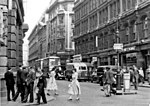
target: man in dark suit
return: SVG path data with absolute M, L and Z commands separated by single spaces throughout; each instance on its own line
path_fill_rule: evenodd
M 27 86 L 27 92 L 25 94 L 23 102 L 26 103 L 28 98 L 29 93 L 30 95 L 30 101 L 29 99 L 30 103 L 33 103 L 34 99 L 33 92 L 34 82 L 36 78 L 35 72 L 34 68 L 31 67 L 29 70 L 29 72 L 27 76 L 26 82 Z
M 15 95 L 12 100 L 15 101 L 16 101 L 17 97 L 18 99 L 19 94 L 21 94 L 21 101 L 22 101 L 24 96 L 23 93 L 23 86 L 21 77 L 22 71 L 22 67 L 20 65 L 17 70 L 17 77 L 16 75 L 17 80 L 16 83 L 17 91 Z
M 44 90 L 45 87 L 46 89 L 46 83 L 47 85 L 46 78 L 43 73 L 39 78 L 39 80 L 37 86 L 39 90 L 38 89 L 37 99 L 37 103 L 40 104 L 40 100 L 42 96 L 42 98 L 44 103 L 46 104 L 47 102 Z
M 7 100 L 10 101 L 11 101 L 10 96 L 10 90 L 12 92 L 12 96 L 13 98 L 15 94 L 14 87 L 15 82 L 13 73 L 12 72 L 10 67 L 8 67 L 8 71 L 6 72 L 4 76 L 6 81 L 7 91 Z
M 23 86 L 23 91 L 22 89 L 23 94 L 23 98 L 22 103 L 26 103 L 24 101 L 25 97 L 25 94 L 26 96 L 28 92 L 27 83 L 28 69 L 29 68 L 23 67 L 23 69 L 21 75 L 21 79 Z

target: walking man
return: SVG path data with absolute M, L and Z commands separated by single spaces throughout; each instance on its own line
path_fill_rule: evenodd
M 13 73 L 12 72 L 10 67 L 8 67 L 8 69 L 4 76 L 6 81 L 7 91 L 7 100 L 10 101 L 11 101 L 10 96 L 10 90 L 12 92 L 12 96 L 13 98 L 15 94 L 14 87 L 15 82 Z
M 38 85 L 37 83 L 38 90 L 37 99 L 37 103 L 40 104 L 41 96 L 43 101 L 46 105 L 47 102 L 45 94 L 44 88 L 46 88 L 46 83 L 47 83 L 46 78 L 43 73 L 39 78 Z
M 134 84 L 135 90 L 138 90 L 138 84 L 139 74 L 138 69 L 134 64 L 133 67 L 133 76 L 134 82 L 133 80 Z
M 15 95 L 12 100 L 15 101 L 16 101 L 17 97 L 18 99 L 19 94 L 21 94 L 21 101 L 23 101 L 23 96 L 24 98 L 23 91 L 23 86 L 21 76 L 22 71 L 22 67 L 20 65 L 17 71 L 17 76 L 16 77 L 17 79 L 16 83 L 17 91 Z
M 24 102 L 25 96 L 26 95 L 28 91 L 27 86 L 27 81 L 26 83 L 28 74 L 28 68 L 24 67 L 23 68 L 21 75 L 21 79 L 23 86 L 22 93 L 23 91 L 23 99 L 22 103 L 26 103 Z
M 27 90 L 25 94 L 23 102 L 26 103 L 28 99 L 28 95 L 30 94 L 30 101 L 29 99 L 30 103 L 33 103 L 34 99 L 33 92 L 34 82 L 36 78 L 35 71 L 32 67 L 29 69 L 29 72 L 27 76 L 26 82 L 27 88 Z
M 113 72 L 110 68 L 107 67 L 106 70 L 107 70 L 105 74 L 106 76 L 106 84 L 109 84 L 110 86 L 110 91 L 111 89 L 110 93 L 113 92 L 111 93 L 116 94 L 116 91 L 113 87 L 114 83 L 115 85 L 115 80 L 114 75 L 118 73 Z M 111 95 L 112 94 L 108 95 L 111 96 Z

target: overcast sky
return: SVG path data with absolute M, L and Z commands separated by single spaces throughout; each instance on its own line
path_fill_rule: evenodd
M 24 2 L 24 7 L 25 15 L 24 19 L 25 23 L 27 23 L 29 25 L 29 29 L 27 33 L 26 34 L 25 41 L 27 39 L 30 34 L 32 30 L 39 20 L 42 14 L 48 6 L 48 5 L 51 0 L 23 0 Z

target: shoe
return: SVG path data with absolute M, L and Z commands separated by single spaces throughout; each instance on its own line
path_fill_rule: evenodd
M 55 93 L 55 95 L 60 95 L 57 93 Z
M 47 104 L 47 102 L 42 102 L 45 104 Z
M 73 98 L 68 98 L 69 101 L 73 100 L 71 99 Z
M 26 103 L 26 101 L 22 101 L 22 103 Z
M 11 99 L 7 100 L 10 101 L 11 101 Z
M 79 99 L 81 98 L 76 98 L 77 101 L 81 100 Z
M 40 103 L 41 102 L 37 102 L 38 106 Z
M 47 93 L 48 96 L 51 96 L 49 95 L 51 94 Z

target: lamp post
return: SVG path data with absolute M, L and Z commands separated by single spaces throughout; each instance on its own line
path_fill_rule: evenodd
M 120 59 L 119 54 L 119 50 L 117 48 L 117 85 L 116 89 L 119 90 L 121 90 L 121 81 L 120 68 L 119 69 L 120 66 L 119 61 L 120 61 L 119 57 Z M 117 41 L 118 45 L 120 43 L 119 39 L 119 35 L 118 22 L 117 23 L 117 28 L 116 33 Z

